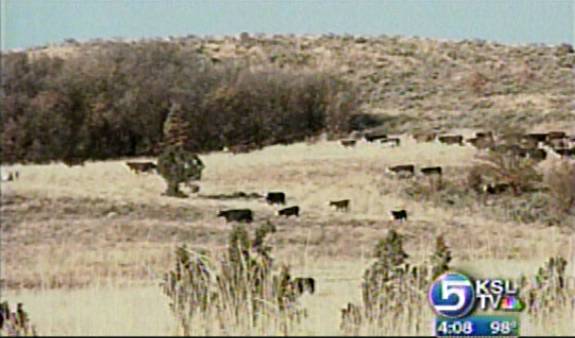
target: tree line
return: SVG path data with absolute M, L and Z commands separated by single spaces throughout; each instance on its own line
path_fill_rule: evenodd
M 189 126 L 190 149 L 196 152 L 206 152 L 236 145 L 264 145 L 295 142 L 325 132 L 333 136 L 350 130 L 352 117 L 358 109 L 357 92 L 353 85 L 334 76 L 326 71 L 303 68 L 291 68 L 268 65 L 253 66 L 241 60 L 213 60 L 194 50 L 184 49 L 175 44 L 157 41 L 137 44 L 115 43 L 96 49 L 87 49 L 65 58 L 24 52 L 2 54 L 0 103 L 2 117 L 1 130 L 2 163 L 25 162 L 43 163 L 52 161 L 97 160 L 133 156 L 158 155 L 164 138 L 163 127 L 170 110 L 176 105 Z

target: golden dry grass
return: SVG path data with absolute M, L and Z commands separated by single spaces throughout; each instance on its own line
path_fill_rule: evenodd
M 20 170 L 20 180 L 2 184 L 2 278 L 9 291 L 3 295 L 10 301 L 22 300 L 41 334 L 178 334 L 177 329 L 169 312 L 167 298 L 162 295 L 158 283 L 173 261 L 173 250 L 178 243 L 220 251 L 224 246 L 231 226 L 215 215 L 220 208 L 249 207 L 255 211 L 256 223 L 270 218 L 279 228 L 272 240 L 276 261 L 292 265 L 294 274 L 314 277 L 318 284 L 317 294 L 303 299 L 311 316 L 292 334 L 339 335 L 340 310 L 348 302 L 359 302 L 361 298 L 361 276 L 370 262 L 373 246 L 392 227 L 406 235 L 406 249 L 416 263 L 431 254 L 434 237 L 443 232 L 454 254 L 454 267 L 489 277 L 515 277 L 521 273 L 532 274 L 549 256 L 562 255 L 568 259 L 571 277 L 575 278 L 575 236 L 569 229 L 496 221 L 477 209 L 444 209 L 403 198 L 400 191 L 405 182 L 386 176 L 384 170 L 387 166 L 410 163 L 418 166 L 443 165 L 448 175 L 456 175 L 473 163 L 474 148 L 427 143 L 418 144 L 407 136 L 402 136 L 402 146 L 397 148 L 361 142 L 354 148 L 344 148 L 336 142 L 301 143 L 288 146 L 273 146 L 248 154 L 213 153 L 201 156 L 206 165 L 199 195 L 230 193 L 237 191 L 265 193 L 274 190 L 286 191 L 289 205 L 297 204 L 303 209 L 300 219 L 278 219 L 276 209 L 258 200 L 218 200 L 195 197 L 180 199 L 163 197 L 164 181 L 157 175 L 133 175 L 121 161 L 98 162 L 70 168 L 60 164 L 12 166 L 3 170 Z M 553 328 L 523 320 L 524 334 L 575 332 L 572 321 L 567 320 L 572 313 L 566 313 Z M 389 220 L 389 210 L 400 208 L 409 210 L 409 222 L 397 225 Z M 351 198 L 350 213 L 338 213 L 328 207 L 329 200 Z

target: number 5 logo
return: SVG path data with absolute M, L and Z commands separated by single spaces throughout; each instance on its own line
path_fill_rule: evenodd
M 465 316 L 472 310 L 475 303 L 475 295 L 472 282 L 467 276 L 457 273 L 447 273 L 442 275 L 431 285 L 428 296 L 431 305 L 434 311 L 439 315 L 451 318 L 459 318 Z

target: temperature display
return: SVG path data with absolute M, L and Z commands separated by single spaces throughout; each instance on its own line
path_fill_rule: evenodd
M 434 323 L 434 335 L 439 337 L 458 336 L 470 336 L 517 337 L 519 336 L 519 320 L 516 316 L 504 315 L 490 315 L 486 316 L 472 316 L 456 319 L 437 317 Z

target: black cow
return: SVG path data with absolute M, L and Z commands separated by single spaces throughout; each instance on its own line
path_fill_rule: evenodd
M 448 145 L 455 144 L 463 145 L 463 136 L 461 135 L 446 135 L 442 136 L 439 136 L 438 139 L 441 143 L 448 144 Z
M 345 147 L 354 147 L 356 144 L 356 140 L 352 139 L 347 139 L 343 140 L 340 140 L 340 143 Z
M 434 175 L 438 175 L 441 176 L 442 174 L 442 168 L 438 166 L 436 167 L 431 167 L 421 168 L 421 173 L 426 176 Z
M 285 193 L 283 192 L 269 192 L 266 197 L 266 202 L 269 204 L 280 204 L 284 205 L 286 200 Z
M 345 199 L 345 200 L 334 201 L 330 201 L 329 204 L 329 206 L 334 206 L 336 210 L 348 211 L 349 209 L 350 200 L 349 199 Z
M 376 140 L 388 139 L 387 138 L 387 134 L 380 132 L 369 132 L 364 135 L 364 137 L 368 142 L 372 142 Z
M 391 167 L 390 166 L 387 170 L 392 173 L 400 175 L 401 174 L 405 174 L 414 175 L 415 171 L 415 166 L 411 164 L 407 165 L 399 165 Z
M 384 144 L 388 143 L 394 146 L 400 146 L 400 139 L 398 138 L 385 138 L 380 140 L 380 143 Z
M 242 222 L 251 223 L 253 220 L 253 214 L 252 210 L 248 209 L 232 209 L 230 210 L 220 211 L 217 216 L 220 217 L 225 217 L 227 223 L 228 222 L 233 222 L 231 221 Z
M 489 132 L 477 132 L 475 136 L 477 137 L 475 138 L 486 138 L 493 139 L 493 132 L 491 131 L 487 131 Z
M 547 133 L 546 141 L 549 141 L 558 139 L 562 139 L 567 137 L 566 133 L 562 131 L 552 131 Z
M 299 217 L 299 213 L 300 209 L 299 206 L 294 206 L 286 208 L 285 208 L 278 211 L 278 215 L 287 217 L 294 216 Z
M 295 278 L 293 281 L 293 285 L 294 285 L 298 293 L 298 294 L 302 294 L 307 291 L 310 294 L 314 294 L 315 290 L 315 279 L 313 278 Z
M 511 188 L 510 184 L 506 183 L 498 183 L 494 184 L 488 184 L 484 185 L 483 190 L 485 192 L 489 194 L 498 194 L 502 193 L 506 191 Z
M 407 221 L 408 216 L 407 215 L 407 211 L 405 210 L 393 210 L 395 211 L 391 211 L 392 218 L 395 220 L 398 220 L 403 221 L 403 220 Z
M 144 172 L 142 173 L 150 172 L 153 170 L 157 169 L 157 165 L 155 163 L 151 162 L 126 162 L 126 164 L 129 168 L 129 169 L 133 171 L 137 174 Z

